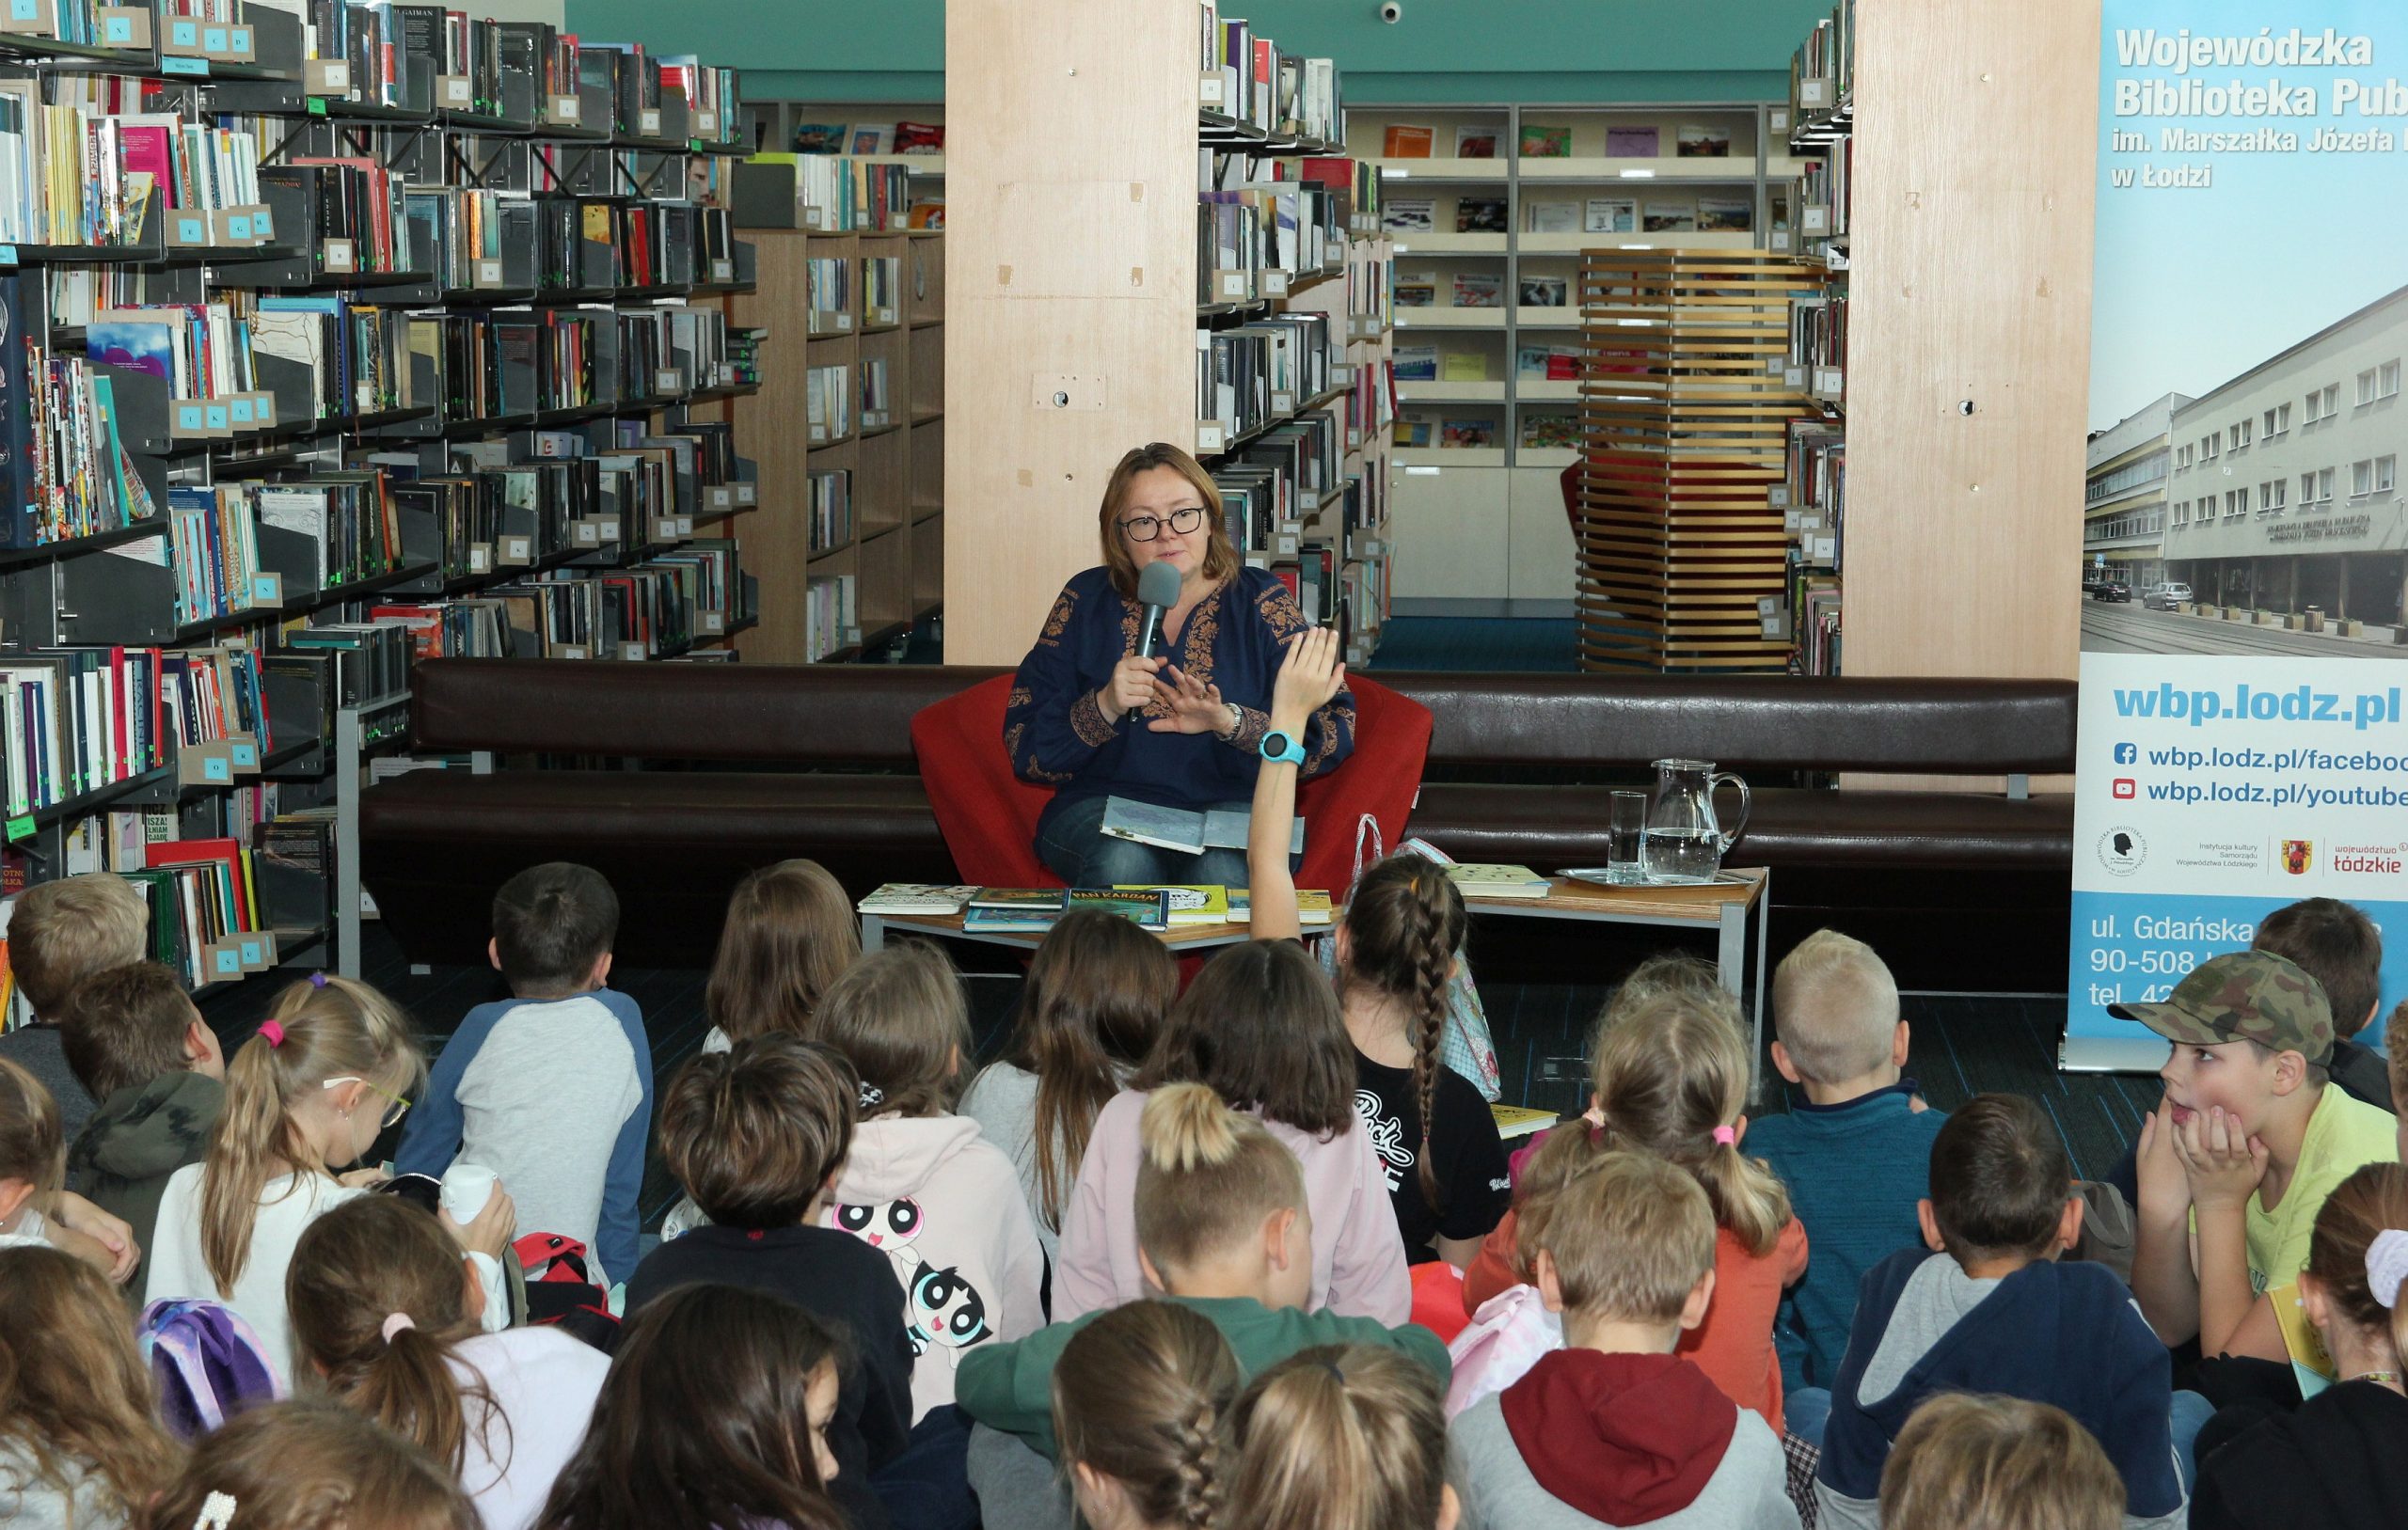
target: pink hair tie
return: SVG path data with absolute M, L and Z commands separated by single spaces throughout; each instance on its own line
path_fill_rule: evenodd
M 261 1024 L 258 1033 L 265 1040 L 272 1049 L 280 1046 L 286 1038 L 285 1030 L 279 1021 L 270 1019 Z
M 386 1317 L 380 1328 L 384 1341 L 390 1346 L 398 1333 L 415 1328 L 414 1320 L 405 1312 L 395 1312 Z
M 1712 1132 L 1713 1140 L 1719 1145 L 1736 1145 L 1737 1134 L 1735 1127 L 1728 1125 L 1716 1127 Z

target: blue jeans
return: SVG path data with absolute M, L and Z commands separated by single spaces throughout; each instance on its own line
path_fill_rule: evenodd
M 1784 1433 L 1820 1448 L 1832 1406 L 1832 1396 L 1829 1388 L 1802 1387 L 1784 1393 Z
M 1107 797 L 1099 796 L 1069 803 L 1054 815 L 1040 831 L 1037 847 L 1044 865 L 1072 888 L 1107 888 L 1118 885 L 1164 884 L 1244 888 L 1250 885 L 1250 874 L 1244 851 L 1214 848 L 1194 856 L 1105 835 L 1101 830 Z M 1250 801 L 1211 805 L 1242 812 L 1250 810 Z
M 2196 1480 L 2195 1440 L 2204 1425 L 2215 1412 L 2215 1406 L 2201 1393 L 2186 1390 L 2178 1390 L 2172 1393 L 2169 1420 L 2181 1484 L 2186 1494 L 2193 1492 Z
M 903 1452 L 873 1475 L 871 1486 L 898 1530 L 976 1530 L 980 1514 L 969 1482 L 966 1463 L 972 1421 L 956 1404 L 933 1408 L 912 1429 Z M 945 1363 L 933 1355 L 926 1359 Z

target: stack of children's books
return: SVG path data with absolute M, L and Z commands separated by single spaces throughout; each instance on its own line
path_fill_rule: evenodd
M 962 928 L 969 933 L 1044 933 L 1068 912 L 1087 907 L 1132 920 L 1143 929 L 1159 932 L 1170 929 L 1169 899 L 1165 890 L 1073 889 L 1011 889 L 983 888 L 969 900 Z

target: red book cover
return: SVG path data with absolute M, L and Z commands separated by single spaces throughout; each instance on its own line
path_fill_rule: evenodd
M 222 862 L 228 867 L 236 903 L 238 927 L 246 931 L 259 928 L 253 914 L 242 854 L 242 843 L 235 838 L 171 841 L 149 846 L 146 855 L 147 865 L 152 869 L 177 865 L 196 865 L 213 861 Z

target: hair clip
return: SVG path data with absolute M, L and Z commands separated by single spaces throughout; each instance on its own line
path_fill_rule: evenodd
M 1319 1363 L 1342 1388 L 1346 1382 L 1345 1374 L 1335 1360 L 1323 1359 Z
M 285 1029 L 278 1020 L 270 1019 L 261 1023 L 257 1033 L 264 1039 L 272 1049 L 280 1047 L 286 1039 Z
M 212 1491 L 207 1494 L 198 1515 L 193 1524 L 192 1530 L 230 1530 L 237 1506 L 235 1497 L 223 1492 Z
M 882 1103 L 885 1096 L 882 1089 L 873 1084 L 863 1083 L 860 1088 L 858 1098 L 858 1109 L 867 1110 Z
M 384 1319 L 380 1330 L 383 1339 L 389 1347 L 399 1333 L 416 1327 L 413 1318 L 404 1312 L 396 1312 L 389 1315 Z
M 2365 1258 L 2370 1294 L 2386 1310 L 2397 1310 L 2404 1283 L 2408 1283 L 2408 1232 L 2387 1228 L 2376 1234 L 2369 1245 Z
M 1712 1136 L 1715 1143 L 1724 1146 L 1735 1145 L 1737 1139 L 1735 1127 L 1729 1125 L 1722 1125 L 1714 1128 Z
M 322 989 L 327 986 L 327 974 L 322 970 L 311 972 L 309 981 L 313 988 Z

